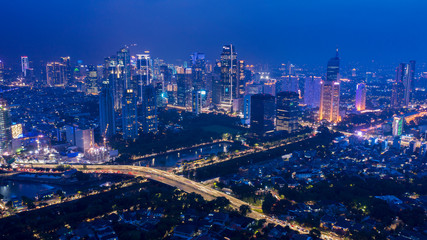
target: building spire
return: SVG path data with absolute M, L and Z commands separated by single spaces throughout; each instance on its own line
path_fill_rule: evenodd
M 336 48 L 336 58 L 339 58 L 339 50 L 340 49 Z

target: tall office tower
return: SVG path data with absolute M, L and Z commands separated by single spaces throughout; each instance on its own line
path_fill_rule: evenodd
M 338 122 L 342 119 L 339 114 L 340 94 L 339 66 L 340 60 L 338 54 L 338 49 L 335 57 L 330 59 L 328 63 L 326 80 L 321 83 L 321 94 L 319 114 L 319 120 L 326 120 L 330 122 Z
M 27 71 L 30 67 L 29 64 L 29 60 L 27 56 L 21 56 L 21 69 L 22 77 L 27 77 Z
M 193 78 L 192 83 L 194 90 L 199 91 L 197 90 L 202 90 L 206 89 L 205 79 L 206 69 L 206 65 L 205 54 L 196 52 L 191 55 L 192 68 L 192 72 Z
M 271 134 L 274 132 L 276 109 L 275 104 L 275 100 L 274 96 L 266 94 L 256 94 L 251 97 L 251 105 L 250 110 L 251 114 L 250 119 L 250 127 L 255 136 L 260 137 L 266 136 Z
M 220 83 L 221 87 L 220 98 L 220 103 L 219 108 L 223 109 L 227 111 L 232 111 L 233 100 L 239 98 L 239 82 L 238 73 L 237 54 L 233 45 L 225 45 L 222 52 L 221 56 L 220 65 L 221 72 Z
M 77 146 L 78 150 L 84 153 L 87 153 L 87 151 L 95 146 L 94 136 L 94 132 L 93 129 L 76 129 L 75 136 L 75 145 Z
M 287 131 L 288 133 L 292 133 L 298 129 L 298 125 L 299 107 L 298 108 L 299 97 L 298 93 L 286 91 L 287 92 L 281 92 L 277 94 L 276 107 L 276 131 Z
M 11 121 L 10 114 L 6 100 L 0 98 L 0 154 L 4 154 L 6 152 L 10 149 L 12 139 L 11 126 Z
M 87 68 L 86 77 L 85 81 L 87 86 L 86 90 L 87 92 L 87 94 L 97 95 L 99 94 L 98 83 L 98 71 L 97 67 L 93 65 L 89 65 Z
M 313 108 L 319 107 L 320 106 L 321 88 L 321 81 L 322 81 L 321 77 L 311 76 L 305 78 L 304 93 L 304 104 Z
M 66 67 L 64 64 L 57 62 L 48 62 L 46 66 L 46 71 L 47 85 L 52 86 L 65 86 L 67 83 L 66 74 L 65 76 L 66 71 Z
M 119 76 L 120 80 L 118 81 L 122 82 L 123 86 L 123 92 L 126 93 L 128 89 L 136 90 L 136 85 L 132 79 L 131 74 L 131 69 L 130 56 L 129 52 L 127 48 L 121 48 L 117 53 L 117 64 L 119 71 Z
M 357 111 L 362 111 L 366 109 L 366 84 L 364 83 L 358 83 L 356 89 L 356 107 Z
M 99 101 L 100 123 L 100 131 L 102 136 L 106 138 L 113 136 L 116 132 L 115 116 L 114 103 L 114 96 L 112 90 L 113 89 L 109 86 L 108 79 L 104 79 L 103 86 L 101 92 L 99 96 Z
M 249 125 L 250 123 L 251 103 L 251 99 L 252 95 L 250 94 L 248 94 L 244 96 L 243 101 L 243 115 L 244 115 L 243 119 L 243 123 Z
M 414 77 L 415 79 L 415 61 L 411 60 L 406 66 L 405 77 L 402 79 L 404 80 L 403 82 L 405 90 L 404 97 L 404 102 L 405 106 L 408 106 L 412 101 L 412 96 L 415 90 L 414 86 L 415 82 Z
M 206 94 L 206 91 L 204 90 L 193 90 L 192 95 L 192 111 L 195 115 L 199 115 L 202 111 L 203 99 L 203 93 Z
M 142 102 L 142 98 L 143 86 L 147 86 L 151 84 L 152 82 L 151 60 L 149 52 L 148 51 L 143 54 L 137 54 L 136 65 L 136 76 L 138 84 L 138 102 L 140 103 Z
M 245 61 L 243 60 L 239 60 L 238 63 L 238 69 L 239 87 L 239 96 L 241 97 L 245 95 L 246 77 L 246 75 L 245 70 L 246 72 L 245 65 Z
M 299 89 L 298 78 L 297 76 L 289 75 L 285 75 L 287 76 L 282 76 L 281 79 L 282 82 L 281 91 L 285 91 L 298 92 Z
M 136 95 L 133 89 L 126 89 L 126 93 L 125 91 L 123 98 L 122 113 L 122 122 L 123 134 L 123 138 L 127 140 L 134 140 L 138 137 L 138 133 L 137 110 L 137 106 Z
M 401 136 L 403 134 L 403 130 L 404 118 L 402 117 L 395 117 L 393 118 L 392 129 L 392 133 L 394 137 L 399 136 Z
M 104 75 L 103 81 L 107 83 L 109 88 L 109 90 L 113 96 L 113 105 L 115 110 L 117 110 L 121 109 L 123 92 L 122 86 L 123 86 L 120 82 L 118 77 L 119 75 L 119 70 L 117 64 L 117 59 L 114 57 L 107 57 L 104 61 L 104 72 L 103 77 Z
M 191 108 L 191 95 L 193 90 L 192 85 L 192 69 L 190 68 L 184 68 L 180 67 L 176 69 L 177 71 L 176 77 L 177 87 L 177 105 L 183 107 L 185 107 L 189 109 Z
M 60 58 L 60 62 L 65 65 L 65 75 L 67 83 L 72 83 L 74 82 L 73 75 L 73 69 L 72 69 L 70 56 L 66 56 L 68 57 L 62 57 Z
M 157 114 L 156 93 L 155 88 L 151 85 L 146 85 L 148 86 L 143 86 L 142 91 L 142 105 L 141 103 L 142 111 L 142 124 L 143 132 L 146 133 L 156 133 L 158 130 L 158 118 Z
M 415 61 L 412 61 L 411 60 L 409 64 L 403 63 L 399 64 L 399 65 L 396 69 L 396 77 L 392 87 L 392 91 L 391 106 L 397 108 L 410 105 L 411 100 L 414 89 L 415 64 Z
M 122 118 L 123 138 L 127 140 L 135 140 L 138 136 L 137 108 L 137 102 L 136 87 L 135 80 L 131 76 L 131 68 L 130 57 L 129 52 L 127 48 L 121 48 L 117 54 L 118 77 L 118 81 L 122 86 L 123 91 L 122 102 Z
M 264 82 L 264 83 L 262 87 L 263 87 L 263 93 L 265 94 L 269 94 L 275 96 L 276 96 L 276 84 L 277 84 L 276 80 L 271 80 Z

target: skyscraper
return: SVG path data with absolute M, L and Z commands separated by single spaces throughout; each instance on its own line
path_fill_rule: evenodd
M 30 67 L 29 66 L 29 60 L 27 56 L 21 56 L 21 69 L 22 77 L 26 77 L 27 75 L 27 71 Z
M 89 65 L 87 68 L 85 81 L 87 86 L 86 90 L 87 92 L 87 94 L 97 95 L 99 94 L 98 83 L 98 72 L 97 67 L 93 65 Z
M 119 75 L 118 70 L 117 61 L 115 57 L 107 57 L 104 61 L 104 67 L 103 82 L 107 83 L 110 91 L 113 96 L 113 105 L 115 110 L 119 110 L 121 108 L 123 92 L 122 85 L 119 80 L 118 75 Z
M 285 92 L 281 92 L 277 94 L 276 98 L 276 131 L 286 131 L 289 133 L 291 133 L 298 129 L 298 125 L 299 107 L 298 108 L 299 97 L 298 93 L 294 92 L 287 91 Z
M 180 67 L 176 69 L 177 71 L 176 77 L 177 87 L 177 105 L 180 106 L 188 108 L 188 110 L 191 110 L 191 101 L 193 88 L 192 85 L 192 69 L 190 68 L 184 68 Z
M 320 105 L 321 91 L 321 81 L 322 83 L 321 77 L 311 76 L 305 78 L 304 93 L 304 104 L 313 108 L 319 107 Z
M 202 109 L 202 105 L 203 93 L 206 94 L 206 91 L 202 90 L 193 90 L 192 97 L 192 111 L 195 115 L 199 115 L 201 113 Z
M 394 137 L 401 136 L 403 134 L 403 130 L 404 118 L 402 117 L 395 117 L 393 118 L 392 129 L 392 133 Z
M 263 137 L 271 134 L 274 132 L 275 112 L 276 114 L 275 100 L 274 96 L 266 94 L 258 94 L 251 96 L 251 106 L 250 127 L 255 136 L 259 137 Z
M 11 128 L 11 120 L 9 111 L 7 103 L 4 99 L 0 98 L 0 154 L 2 154 L 6 152 L 10 149 L 12 137 Z
M 222 52 L 221 56 L 220 65 L 221 72 L 220 79 L 220 103 L 219 108 L 223 109 L 227 111 L 232 111 L 233 100 L 239 98 L 239 82 L 238 73 L 237 54 L 234 45 L 225 45 Z
M 194 90 L 198 91 L 199 90 L 204 90 L 207 88 L 206 87 L 204 79 L 206 72 L 206 65 L 205 54 L 196 52 L 191 55 L 192 69 L 192 74 L 193 76 L 192 83 Z
M 119 88 L 123 88 L 122 105 L 122 118 L 123 138 L 129 140 L 135 140 L 138 135 L 137 108 L 137 94 L 136 90 L 137 86 L 135 79 L 132 79 L 131 72 L 130 54 L 127 48 L 121 48 L 117 54 L 117 58 L 118 76 Z M 116 89 L 117 92 L 120 89 Z
M 141 103 L 142 111 L 142 124 L 143 132 L 146 133 L 156 133 L 158 130 L 157 103 L 156 105 L 156 93 L 155 88 L 151 85 L 146 85 L 148 86 L 143 86 L 142 91 L 142 105 Z
M 243 60 L 239 60 L 238 63 L 238 68 L 239 88 L 239 96 L 241 97 L 245 95 L 246 77 L 245 61 Z
M 414 88 L 415 65 L 415 61 L 410 61 L 409 65 L 405 63 L 400 63 L 396 70 L 396 74 L 395 81 L 392 86 L 391 106 L 397 108 L 410 105 L 410 104 Z
M 125 91 L 123 98 L 122 113 L 122 122 L 123 134 L 123 138 L 127 140 L 135 140 L 138 136 L 138 131 L 137 112 L 137 108 L 136 95 L 133 89 L 126 89 L 126 93 Z
M 142 98 L 143 86 L 146 86 L 152 83 L 151 59 L 148 51 L 143 54 L 137 54 L 136 67 L 136 76 L 138 84 L 138 102 L 140 103 L 142 102 Z
M 357 111 L 362 111 L 366 109 L 366 84 L 364 83 L 358 83 L 356 89 L 356 99 L 355 103 Z
M 71 64 L 71 60 L 70 56 L 66 56 L 68 57 L 61 57 L 60 60 L 61 60 L 60 62 L 65 65 L 65 76 L 67 83 L 73 83 L 73 70 Z
M 319 120 L 326 120 L 330 122 L 338 122 L 342 119 L 339 114 L 340 96 L 340 89 L 339 68 L 340 60 L 338 54 L 338 49 L 335 57 L 330 59 L 328 63 L 326 80 L 321 83 L 321 98 L 319 114 Z
M 109 77 L 103 79 L 102 87 L 101 92 L 99 96 L 99 101 L 100 123 L 100 132 L 103 137 L 109 137 L 113 136 L 116 132 L 115 116 L 114 101 L 114 95 L 112 91 L 113 87 L 113 83 L 109 82 Z
M 47 85 L 52 86 L 65 86 L 67 83 L 66 74 L 65 76 L 66 70 L 66 66 L 63 64 L 59 62 L 51 62 L 47 63 L 46 68 Z

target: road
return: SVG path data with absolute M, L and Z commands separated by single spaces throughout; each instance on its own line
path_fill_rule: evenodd
M 284 227 L 288 225 L 291 229 L 301 233 L 308 233 L 310 230 L 298 225 L 293 225 L 285 221 L 279 220 L 258 212 L 254 210 L 259 208 L 248 203 L 222 192 L 211 188 L 202 184 L 174 174 L 169 172 L 153 168 L 145 167 L 141 166 L 119 165 L 73 165 L 73 167 L 87 172 L 110 173 L 120 173 L 134 175 L 154 180 L 177 188 L 189 193 L 193 192 L 199 194 L 208 200 L 211 200 L 218 197 L 226 197 L 230 202 L 231 206 L 237 209 L 242 205 L 249 205 L 253 211 L 247 216 L 258 220 L 263 219 L 270 223 L 274 223 Z M 49 168 L 54 168 L 59 165 L 53 164 L 33 164 L 32 167 Z M 326 233 L 322 233 L 323 237 L 334 240 L 339 238 Z

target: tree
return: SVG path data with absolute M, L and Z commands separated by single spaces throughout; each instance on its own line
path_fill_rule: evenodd
M 243 204 L 245 205 L 241 205 L 239 208 L 239 210 L 240 214 L 245 216 L 249 213 L 253 212 L 252 211 L 249 205 Z
M 263 202 L 262 204 L 262 208 L 263 212 L 269 214 L 271 211 L 273 206 L 276 202 L 276 200 L 271 193 L 268 193 L 265 197 Z
M 31 209 L 35 207 L 34 202 L 35 201 L 31 198 L 25 197 L 27 196 L 22 196 L 22 200 L 23 204 L 27 206 L 29 210 L 30 209 Z
M 317 229 L 314 228 L 310 230 L 309 235 L 314 238 L 316 239 L 321 237 L 321 232 Z

